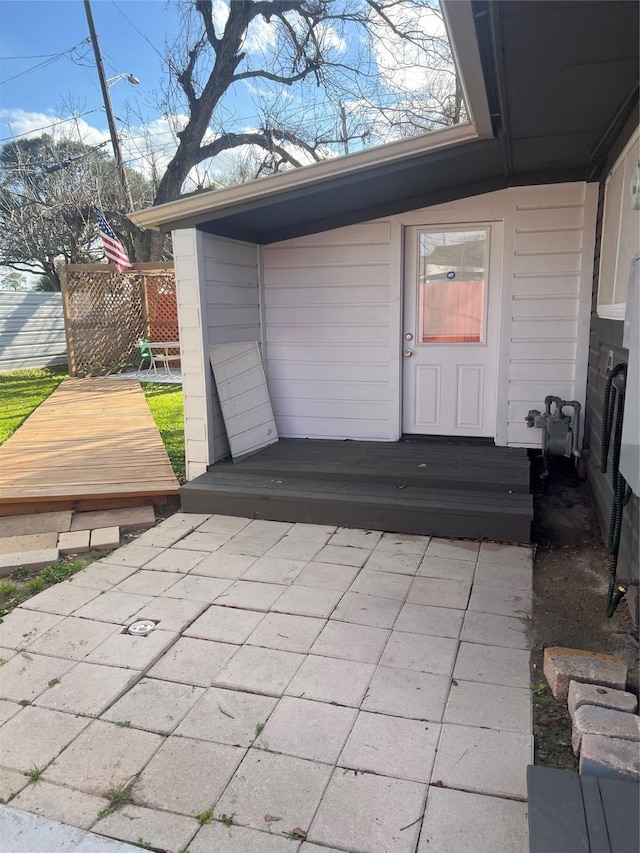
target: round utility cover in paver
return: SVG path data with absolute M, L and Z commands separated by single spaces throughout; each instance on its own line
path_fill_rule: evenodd
M 131 624 L 128 629 L 128 634 L 136 636 L 147 636 L 152 631 L 155 626 L 155 622 L 148 620 L 140 620 Z

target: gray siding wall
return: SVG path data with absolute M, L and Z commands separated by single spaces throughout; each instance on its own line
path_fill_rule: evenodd
M 398 439 L 398 405 L 393 403 L 394 386 L 397 390 L 400 358 L 391 350 L 398 338 L 400 283 L 392 268 L 393 253 L 400 262 L 400 245 L 393 246 L 390 221 L 370 222 L 264 246 L 262 252 L 269 390 L 279 434 L 288 437 L 389 440 Z
M 602 223 L 604 200 L 604 180 L 616 159 L 637 125 L 638 115 L 637 110 L 611 152 L 609 160 L 604 170 L 601 183 L 598 210 L 594 270 L 592 314 L 587 385 L 585 444 L 589 451 L 586 463 L 587 476 L 591 486 L 595 508 L 605 540 L 608 533 L 613 493 L 611 484 L 610 473 L 603 474 L 600 467 L 601 433 L 604 391 L 606 382 L 609 353 L 613 353 L 613 364 L 628 361 L 628 351 L 622 347 L 623 325 L 621 321 L 597 318 L 596 310 L 599 275 Z M 618 572 L 620 577 L 639 577 L 638 557 L 639 551 L 640 500 L 634 495 L 624 511 L 621 543 L 619 555 Z
M 67 353 L 61 297 L 59 293 L 10 292 L 1 291 L 0 296 L 0 372 L 24 369 L 39 368 L 67 363 Z
M 258 276 L 258 250 L 256 245 L 230 240 L 202 232 L 202 268 L 201 277 L 204 281 L 203 310 L 207 341 L 206 354 L 208 359 L 210 345 L 253 341 L 261 342 Z M 211 381 L 212 408 L 211 412 L 210 431 L 212 442 L 210 464 L 227 456 L 230 450 L 220 403 L 214 381 Z
M 192 229 L 173 231 L 173 239 L 183 382 L 187 478 L 191 480 L 205 472 L 208 466 L 229 453 L 229 447 L 209 360 L 209 347 L 213 344 L 260 340 L 260 315 L 258 281 L 258 251 L 255 245 L 225 239 Z
M 413 226 L 445 227 L 462 223 L 503 223 L 502 306 L 496 444 L 520 447 L 540 447 L 540 430 L 527 428 L 524 418 L 530 408 L 540 408 L 547 393 L 584 402 L 597 183 L 578 182 L 543 186 L 519 187 L 464 199 L 391 217 L 264 246 L 262 252 L 268 382 L 280 436 L 395 441 L 400 435 L 399 375 L 401 367 L 402 267 L 402 228 Z

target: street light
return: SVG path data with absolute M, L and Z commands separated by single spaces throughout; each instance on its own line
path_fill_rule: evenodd
M 108 86 L 112 85 L 116 82 L 121 79 L 126 79 L 130 84 L 135 85 L 139 85 L 140 81 L 138 78 L 131 74 L 124 72 L 109 78 L 107 78 L 106 82 Z

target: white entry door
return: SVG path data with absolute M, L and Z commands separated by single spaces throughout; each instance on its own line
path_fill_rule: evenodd
M 499 330 L 502 235 L 501 223 L 475 224 L 407 228 L 405 250 L 405 289 L 403 341 L 403 432 L 411 434 L 494 437 L 496 422 L 496 385 Z

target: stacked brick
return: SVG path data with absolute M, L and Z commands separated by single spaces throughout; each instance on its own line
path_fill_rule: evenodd
M 573 723 L 572 744 L 574 752 L 580 759 L 579 773 L 625 779 L 640 782 L 640 718 L 636 713 L 638 705 L 636 695 L 626 691 L 628 665 L 616 656 L 560 647 L 549 647 L 544 652 L 544 672 L 555 699 L 566 700 Z
M 143 531 L 155 524 L 155 514 L 152 505 L 128 508 L 86 512 L 59 511 L 18 516 L 0 517 L 0 577 L 8 575 L 18 567 L 27 572 L 35 572 L 54 564 L 62 557 L 79 555 L 92 551 L 99 552 L 119 547 L 121 531 Z

